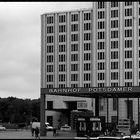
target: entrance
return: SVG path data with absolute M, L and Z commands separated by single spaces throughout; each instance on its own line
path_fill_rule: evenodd
M 47 116 L 47 121 L 52 127 L 53 125 L 53 116 Z
M 97 114 L 97 117 L 99 112 L 98 101 L 99 97 L 108 98 L 139 98 L 140 96 L 140 87 L 138 86 L 135 86 L 131 87 L 92 87 L 88 88 L 82 87 L 70 88 L 72 87 L 65 88 L 59 89 L 61 88 L 51 88 L 53 89 L 47 88 L 41 88 L 41 104 L 40 108 L 41 112 L 41 128 L 40 135 L 43 136 L 45 135 L 45 100 L 45 96 L 46 94 L 50 95 L 69 96 L 78 97 L 93 98 L 97 99 L 95 103 L 95 104 L 97 107 L 98 108 L 94 107 L 98 110 L 95 110 L 95 117 Z M 128 111 L 127 110 L 128 117 L 134 118 L 133 117 L 133 106 L 132 102 L 130 102 L 127 104 L 129 109 L 127 109 Z M 109 110 L 107 106 L 107 108 L 107 121 L 108 119 Z M 139 113 L 139 101 L 138 103 L 138 115 Z M 138 124 L 139 122 L 139 116 L 138 118 Z M 117 117 L 118 119 L 118 112 L 119 114 L 118 110 Z

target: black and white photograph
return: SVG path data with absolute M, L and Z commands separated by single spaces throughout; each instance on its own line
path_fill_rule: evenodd
M 43 2 L 39 1 L 13 2 L 0 2 L 0 95 L 0 139 L 140 139 L 140 1 L 83 1 L 53 2 L 49 1 Z

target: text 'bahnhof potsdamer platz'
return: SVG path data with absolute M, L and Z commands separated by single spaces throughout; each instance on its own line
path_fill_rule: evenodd
M 69 91 L 73 92 L 79 87 L 91 88 L 91 90 L 113 90 L 123 90 L 116 87 L 128 87 L 128 91 L 134 86 L 140 86 L 140 2 L 117 2 L 113 1 L 111 2 L 93 2 L 92 7 L 88 9 L 81 9 L 72 11 L 68 11 L 45 13 L 41 15 L 41 88 L 47 88 L 54 92 L 60 92 L 66 88 L 71 88 Z M 95 98 L 91 98 L 74 96 L 73 97 L 57 95 L 45 95 L 45 120 L 52 124 L 50 125 L 57 126 L 67 124 L 72 126 L 73 130 L 75 128 L 74 119 L 74 114 L 81 112 L 92 112 L 94 116 L 98 106 L 99 114 L 107 122 L 116 122 L 118 118 L 131 118 L 138 125 L 138 118 L 139 98 L 106 98 L 100 97 L 97 107 L 95 102 Z M 64 91 L 68 94 L 68 89 Z M 111 87 L 110 89 L 106 89 L 106 87 Z

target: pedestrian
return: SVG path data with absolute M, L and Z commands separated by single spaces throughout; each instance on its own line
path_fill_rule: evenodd
M 34 128 L 31 128 L 31 131 L 33 137 L 34 135 Z
M 53 136 L 56 136 L 56 128 L 54 126 L 53 131 Z
M 35 138 L 38 139 L 36 138 L 40 139 L 39 134 L 39 129 L 40 128 L 36 127 L 35 132 Z

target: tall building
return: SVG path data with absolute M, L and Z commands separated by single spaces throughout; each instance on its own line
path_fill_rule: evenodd
M 67 11 L 47 13 L 41 15 L 41 88 L 50 88 L 81 87 L 110 87 L 124 86 L 128 87 L 140 85 L 140 2 L 113 2 L 93 2 L 93 7 L 89 9 L 84 9 L 72 11 Z M 46 95 L 46 115 L 45 119 L 53 124 L 53 125 L 58 126 L 61 121 L 61 125 L 66 123 L 70 124 L 71 120 L 70 115 L 72 110 L 77 110 L 77 103 L 86 103 L 86 109 L 91 110 L 95 116 L 95 99 L 89 98 L 73 97 L 49 95 Z M 119 118 L 132 118 L 137 125 L 138 121 L 138 98 L 109 98 L 111 99 L 104 98 L 100 98 L 99 103 L 99 115 L 104 117 L 107 122 L 117 121 L 117 114 Z

